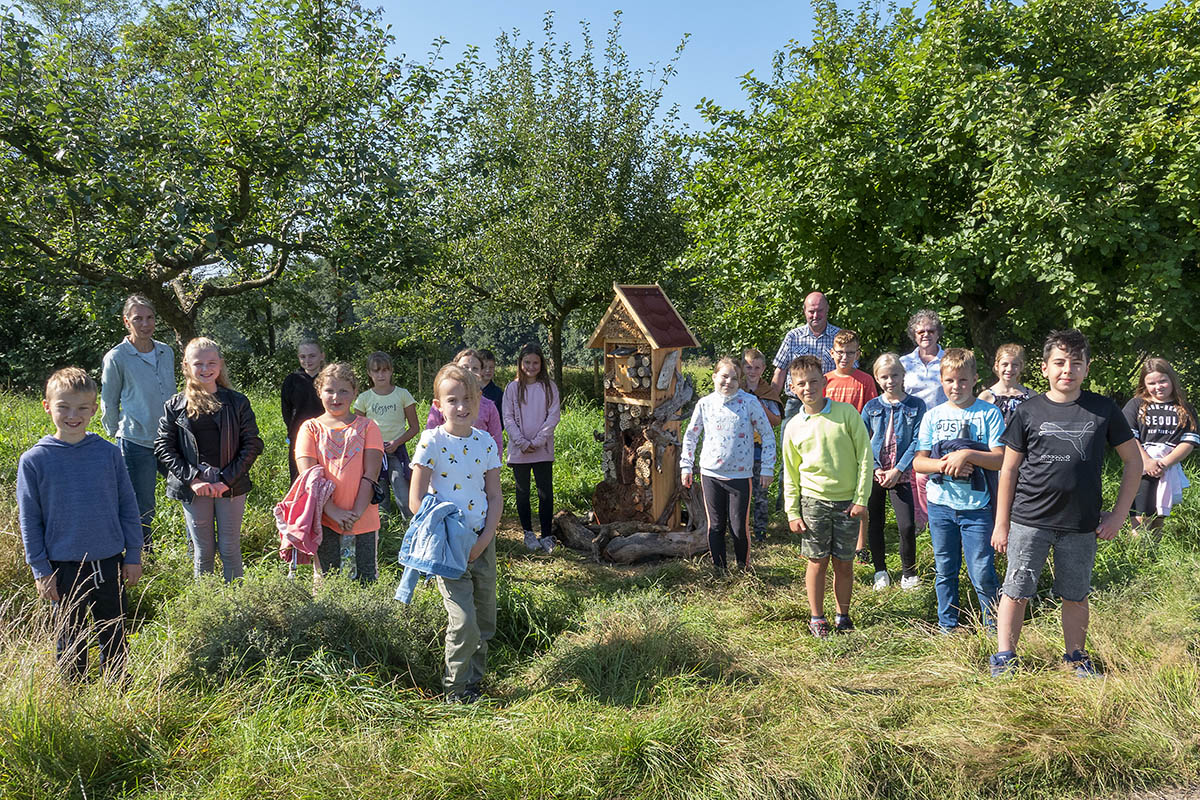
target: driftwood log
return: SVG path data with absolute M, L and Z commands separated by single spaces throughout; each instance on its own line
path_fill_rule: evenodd
M 604 554 L 610 561 L 628 564 L 659 557 L 691 557 L 707 550 L 707 533 L 703 531 L 669 531 L 667 532 L 639 532 L 624 536 L 613 538 L 605 547 Z
M 559 541 L 573 549 L 590 554 L 594 560 L 628 564 L 655 558 L 669 557 L 673 558 L 692 557 L 707 550 L 707 535 L 702 493 L 698 481 L 691 490 L 679 487 L 678 493 L 684 501 L 688 516 L 688 524 L 686 530 L 672 530 L 666 526 L 642 521 L 624 521 L 605 524 L 586 523 L 568 511 L 559 511 L 554 518 L 554 531 Z
M 588 553 L 596 560 L 628 564 L 659 557 L 689 557 L 704 551 L 707 546 L 706 532 L 702 531 L 672 531 L 665 526 L 635 521 L 618 522 L 602 525 L 585 523 L 569 511 L 560 511 L 554 517 L 554 531 L 559 541 L 573 549 Z

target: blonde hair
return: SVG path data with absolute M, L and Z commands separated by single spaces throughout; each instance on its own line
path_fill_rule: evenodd
M 840 346 L 844 348 L 847 344 L 860 344 L 859 337 L 855 331 L 847 329 L 842 329 L 834 336 L 833 343 L 834 347 Z
M 231 388 L 226 365 L 221 353 L 219 345 L 212 339 L 205 337 L 198 337 L 189 341 L 184 350 L 182 366 L 185 383 L 183 392 L 186 402 L 186 414 L 193 419 L 205 414 L 214 414 L 221 408 L 221 402 L 214 393 L 208 392 L 192 375 L 190 367 L 190 356 L 205 350 L 214 350 L 222 362 L 216 381 L 218 387 Z
M 948 370 L 959 370 L 966 369 L 977 375 L 978 373 L 975 355 L 971 350 L 964 348 L 952 348 L 944 351 L 940 366 L 940 375 L 945 375 Z
M 484 362 L 482 355 L 476 350 L 472 348 L 464 348 L 457 353 L 452 360 L 452 363 L 457 364 L 457 362 L 466 357 L 470 357 L 476 359 L 479 363 L 482 370 Z
M 823 363 L 821 359 L 812 355 L 803 355 L 795 358 L 788 364 L 788 371 L 789 377 L 797 377 L 811 371 L 815 371 L 824 377 L 825 372 Z
M 876 376 L 883 370 L 898 366 L 902 375 L 906 373 L 905 367 L 901 361 L 899 355 L 890 352 L 886 352 L 877 357 L 873 363 L 872 368 L 872 375 Z
M 47 401 L 55 394 L 82 392 L 86 392 L 96 395 L 98 391 L 95 382 L 81 367 L 66 367 L 56 371 L 49 376 L 44 388 L 44 396 Z
M 438 398 L 440 387 L 445 381 L 452 380 L 461 382 L 466 390 L 467 400 L 478 400 L 481 396 L 481 388 L 478 378 L 472 373 L 454 363 L 449 363 L 440 368 L 433 381 L 433 397 Z
M 350 365 L 344 362 L 334 362 L 323 367 L 314 379 L 313 384 L 316 391 L 320 393 L 325 385 L 335 380 L 340 380 L 349 384 L 354 392 L 358 393 L 359 385 L 353 369 Z
M 723 366 L 728 366 L 733 369 L 739 383 L 744 384 L 744 369 L 741 361 L 731 356 L 723 356 L 717 360 L 714 366 L 713 371 L 714 376 Z
M 766 358 L 762 351 L 756 348 L 748 347 L 743 350 L 742 357 L 743 361 L 761 360 L 766 362 Z
M 1006 343 L 998 347 L 995 354 L 993 365 L 993 369 L 998 372 L 1001 358 L 1006 356 L 1020 363 L 1023 367 L 1027 362 L 1025 349 L 1022 345 L 1014 343 Z

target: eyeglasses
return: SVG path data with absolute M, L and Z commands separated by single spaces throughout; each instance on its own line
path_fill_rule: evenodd
M 921 336 L 922 335 L 926 335 L 930 336 L 937 335 L 938 331 L 935 329 L 922 329 L 914 331 L 915 335 Z

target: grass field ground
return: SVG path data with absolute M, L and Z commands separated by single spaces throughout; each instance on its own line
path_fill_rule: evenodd
M 332 580 L 315 598 L 308 578 L 288 582 L 276 554 L 270 507 L 286 487 L 283 435 L 273 397 L 254 397 L 268 452 L 257 464 L 245 528 L 246 579 L 235 586 L 191 579 L 178 504 L 159 497 L 160 554 L 132 595 L 132 682 L 123 692 L 101 684 L 67 687 L 55 678 L 46 607 L 36 599 L 18 538 L 12 494 L 17 457 L 49 427 L 36 400 L 7 396 L 0 399 L 0 792 L 4 798 L 842 798 L 1112 798 L 1151 788 L 1200 781 L 1200 509 L 1195 489 L 1156 540 L 1122 537 L 1100 548 L 1089 647 L 1106 677 L 1082 682 L 1056 669 L 1062 648 L 1055 603 L 1046 595 L 1035 604 L 1021 646 L 1026 668 L 1010 680 L 992 681 L 984 665 L 993 645 L 982 632 L 945 636 L 936 633 L 929 538 L 919 545 L 920 591 L 871 591 L 869 567 L 859 567 L 853 607 L 859 632 L 822 642 L 808 636 L 802 557 L 779 523 L 755 554 L 753 574 L 717 580 L 703 559 L 621 568 L 595 564 L 575 552 L 528 555 L 507 515 L 499 543 L 500 613 L 485 704 L 446 707 L 436 697 L 445 616 L 435 589 L 423 585 L 410 608 L 392 602 L 400 531 L 388 526 L 381 545 L 382 579 L 368 588 Z M 598 477 L 597 409 L 569 408 L 559 432 L 555 482 L 561 506 L 580 508 Z

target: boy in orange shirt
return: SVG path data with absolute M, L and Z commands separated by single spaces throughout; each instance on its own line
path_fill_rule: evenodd
M 843 328 L 835 336 L 831 353 L 836 366 L 834 370 L 825 374 L 826 382 L 826 396 L 835 401 L 849 403 L 860 413 L 868 401 L 879 395 L 873 376 L 855 367 L 861 352 L 861 347 L 856 332 Z M 870 563 L 867 541 L 868 520 L 865 515 L 860 521 L 859 536 L 856 551 L 856 558 L 859 563 Z

